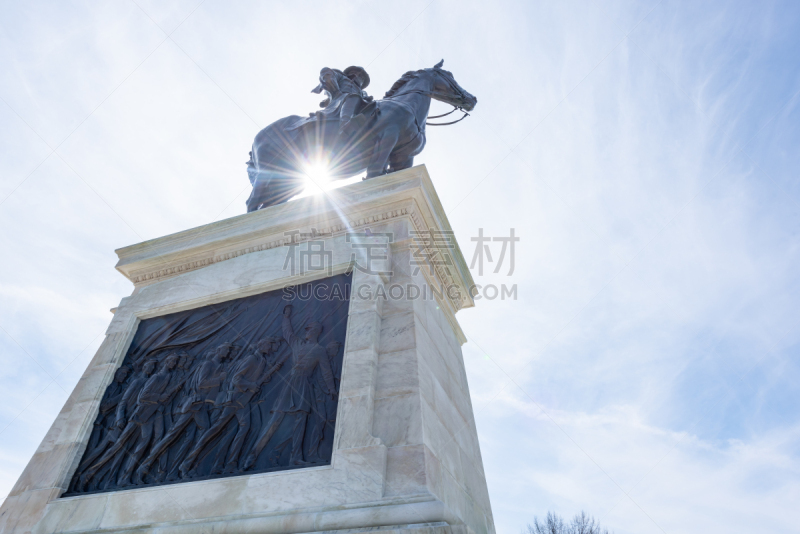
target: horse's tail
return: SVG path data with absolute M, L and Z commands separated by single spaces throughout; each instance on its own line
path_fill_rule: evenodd
M 256 169 L 256 165 L 254 159 L 254 152 L 251 150 L 249 153 L 249 159 L 246 163 L 248 176 L 252 187 L 255 183 L 258 173 Z
M 248 212 L 250 212 L 285 201 L 302 191 L 303 187 L 302 183 L 290 169 L 281 169 L 274 161 L 283 151 L 276 153 L 275 147 L 263 144 L 259 146 L 254 144 L 248 161 L 246 162 L 248 177 L 252 186 L 252 191 L 246 202 Z
M 275 122 L 260 131 L 255 138 L 247 165 L 248 177 L 253 189 L 247 203 L 248 212 L 285 201 L 301 191 L 303 186 L 295 167 L 295 152 L 301 152 L 305 148 L 302 130 L 295 125 L 303 118 L 296 116 L 289 116 Z

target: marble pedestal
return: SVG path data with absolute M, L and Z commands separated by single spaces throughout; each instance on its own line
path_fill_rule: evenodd
M 192 532 L 244 533 L 377 532 L 388 534 L 494 533 L 494 527 L 461 350 L 465 338 L 454 316 L 460 308 L 474 305 L 469 292 L 472 280 L 457 244 L 448 236 L 449 224 L 424 165 L 339 189 L 121 249 L 117 268 L 135 284 L 134 292 L 119 303 L 102 345 L 0 510 L 0 531 L 7 533 L 86 533 L 115 532 L 180 534 Z M 353 270 L 353 277 L 331 465 L 85 495 L 62 497 L 86 448 L 102 395 L 122 361 L 140 320 L 277 289 Z M 288 240 L 301 243 L 313 241 L 331 252 L 326 269 L 287 269 Z M 391 244 L 371 249 L 353 244 L 382 242 L 368 235 L 391 236 Z M 354 253 L 356 261 L 372 272 L 353 268 Z

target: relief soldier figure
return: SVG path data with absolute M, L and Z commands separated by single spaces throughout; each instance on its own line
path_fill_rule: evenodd
M 81 477 L 80 486 L 84 489 L 94 476 L 106 463 L 110 461 L 133 439 L 135 443 L 128 462 L 117 482 L 121 486 L 131 485 L 130 478 L 136 465 L 150 443 L 156 423 L 164 424 L 159 409 L 170 400 L 171 395 L 166 391 L 169 384 L 172 370 L 177 366 L 178 356 L 171 353 L 165 360 L 158 372 L 149 376 L 137 397 L 135 406 L 126 424 L 119 437 L 103 456 L 87 469 Z M 151 372 L 156 362 L 150 361 L 144 364 Z
M 336 397 L 336 389 L 326 350 L 317 342 L 322 330 L 322 325 L 314 320 L 305 326 L 305 336 L 301 338 L 295 334 L 291 322 L 292 305 L 288 305 L 284 309 L 282 324 L 283 335 L 292 351 L 292 368 L 275 406 L 271 409 L 272 415 L 250 454 L 246 458 L 243 466 L 245 470 L 252 468 L 260 454 L 278 429 L 281 423 L 287 415 L 295 418 L 290 461 L 291 465 L 304 465 L 308 463 L 303 458 L 303 443 L 307 419 L 314 401 L 313 387 L 311 382 L 314 371 L 319 367 L 326 387 L 326 394 L 332 398 Z
M 312 423 L 309 434 L 309 448 L 308 461 L 314 463 L 322 461 L 318 454 L 319 446 L 323 439 L 325 430 L 329 424 L 332 430 L 336 415 L 336 404 L 332 398 L 327 394 L 328 390 L 323 378 L 321 382 L 318 376 L 314 383 L 315 405 L 313 408 Z M 342 344 L 337 341 L 332 341 L 326 347 L 326 351 L 333 374 L 337 392 L 338 390 L 338 383 L 336 383 L 336 378 L 339 374 L 334 367 L 334 361 Z
M 157 444 L 163 437 L 173 426 L 175 420 L 174 413 L 180 401 L 180 397 L 176 393 L 182 389 L 192 365 L 195 357 L 182 350 L 181 352 L 175 355 L 179 357 L 177 367 L 173 370 L 168 388 L 170 400 L 158 411 L 162 414 L 162 424 L 155 424 L 152 442 Z M 155 475 L 155 479 L 160 482 L 166 478 L 168 466 L 168 458 L 163 454 L 160 459 L 157 471 Z
M 96 451 L 99 447 L 100 452 L 93 457 L 98 457 L 106 447 L 107 444 L 115 441 L 118 434 L 114 436 L 110 435 L 114 427 L 114 423 L 117 419 L 116 414 L 116 409 L 126 390 L 124 383 L 130 375 L 131 370 L 129 366 L 123 365 L 115 372 L 114 379 L 105 392 L 103 401 L 100 403 L 99 411 L 102 417 L 99 417 L 94 424 L 94 428 L 87 449 L 91 451 Z
M 209 406 L 214 404 L 221 385 L 225 378 L 225 362 L 230 356 L 232 345 L 228 343 L 223 343 L 214 350 L 206 352 L 206 360 L 185 380 L 186 394 L 180 405 L 180 415 L 171 429 L 152 449 L 150 453 L 137 469 L 137 475 L 140 480 L 148 473 L 152 465 L 182 434 L 192 421 L 196 422 L 197 429 L 203 432 L 210 427 L 208 414 Z
M 181 461 L 193 444 L 196 432 L 196 427 L 192 427 L 185 432 L 177 451 L 172 466 L 168 465 L 164 468 L 167 459 L 167 455 L 162 455 L 160 462 L 158 481 L 173 481 L 179 479 L 177 465 Z M 176 376 L 175 384 L 179 383 L 186 384 L 193 374 L 193 368 L 196 357 L 193 354 L 183 351 L 176 372 Z M 166 433 L 169 433 L 181 418 L 183 414 L 181 410 L 182 403 L 187 393 L 187 388 L 183 387 L 181 391 L 182 395 L 176 397 L 172 402 L 168 414 L 169 423 Z
M 133 379 L 123 391 L 123 384 L 131 371 L 128 366 L 121 366 L 115 373 L 115 380 L 109 388 L 113 388 L 114 392 L 121 390 L 120 395 L 113 395 L 99 406 L 101 415 L 111 408 L 109 404 L 113 402 L 115 410 L 114 421 L 108 422 L 108 428 L 102 438 L 94 443 L 90 443 L 85 456 L 78 468 L 79 473 L 90 466 L 112 446 L 118 439 L 127 422 L 126 413 L 126 407 L 134 404 L 137 394 L 148 378 L 154 371 L 156 366 L 154 360 L 146 363 L 141 374 Z M 106 422 L 106 416 L 98 418 L 96 425 Z
M 234 417 L 238 420 L 238 429 L 228 451 L 225 469 L 229 473 L 237 470 L 239 455 L 250 427 L 250 401 L 256 396 L 263 385 L 280 369 L 284 362 L 280 361 L 270 366 L 268 357 L 277 351 L 280 345 L 280 338 L 267 337 L 259 342 L 257 347 L 251 347 L 243 358 L 239 360 L 230 372 L 231 377 L 223 404 L 223 410 L 219 418 L 201 437 L 180 467 L 185 476 L 192 477 L 194 468 L 199 456 L 209 443 L 219 436 Z

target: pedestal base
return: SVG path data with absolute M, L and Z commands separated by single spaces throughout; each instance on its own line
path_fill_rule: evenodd
M 421 166 L 332 191 L 328 196 L 310 197 L 118 250 L 118 269 L 136 285 L 134 292 L 119 304 L 103 343 L 34 456 L 0 510 L 0 531 L 7 533 L 132 533 L 187 534 L 205 531 L 228 534 L 249 533 L 373 532 L 405 534 L 494 533 L 494 527 L 461 351 L 465 339 L 454 316 L 460 308 L 474 305 L 469 290 L 473 283 L 455 240 L 448 240 L 449 266 L 432 260 L 439 256 L 425 235 L 453 235 L 425 168 Z M 353 272 L 330 465 L 155 486 L 137 486 L 116 491 L 63 497 L 85 452 L 107 387 L 111 384 L 142 321 L 347 273 Z M 322 270 L 288 268 L 287 253 L 319 250 L 321 245 L 327 263 Z

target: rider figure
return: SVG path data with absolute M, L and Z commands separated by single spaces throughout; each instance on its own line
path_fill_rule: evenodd
M 370 77 L 363 68 L 356 66 L 351 66 L 342 71 L 325 67 L 321 70 L 319 79 L 320 84 L 311 91 L 316 94 L 325 91 L 329 96 L 319 104 L 324 109 L 312 115 L 331 120 L 339 120 L 340 126 L 339 132 L 347 134 L 352 133 L 354 125 L 347 126 L 351 120 L 362 108 L 374 99 L 363 90 L 370 84 Z

